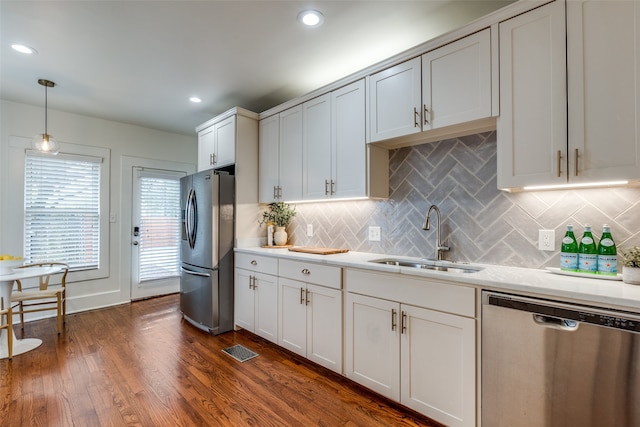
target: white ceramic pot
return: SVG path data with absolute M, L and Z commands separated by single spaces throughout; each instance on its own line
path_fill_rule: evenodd
M 283 246 L 286 245 L 288 238 L 287 232 L 285 231 L 285 227 L 276 226 L 276 230 L 274 234 L 274 241 L 275 245 L 279 246 Z
M 640 285 L 640 268 L 636 267 L 629 267 L 623 266 L 623 282 L 629 284 Z

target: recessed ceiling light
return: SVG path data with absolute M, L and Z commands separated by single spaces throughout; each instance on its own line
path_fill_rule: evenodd
M 307 26 L 312 27 L 317 27 L 321 25 L 324 21 L 324 16 L 321 12 L 314 10 L 306 10 L 298 13 L 298 20 Z
M 190 97 L 189 100 L 194 103 L 198 103 L 202 102 L 202 99 L 198 97 L 193 96 L 195 97 Z
M 15 50 L 19 52 L 27 54 L 38 53 L 35 49 L 23 44 L 22 44 L 15 43 L 10 46 Z

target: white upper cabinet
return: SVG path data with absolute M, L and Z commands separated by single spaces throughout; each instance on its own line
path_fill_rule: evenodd
M 429 52 L 422 56 L 422 100 L 423 104 L 422 119 L 423 130 L 434 129 L 471 121 L 491 116 L 491 51 L 490 28 Z
M 561 184 L 566 182 L 567 125 L 566 110 L 566 61 L 564 3 L 557 1 L 500 23 L 499 28 L 500 52 L 500 115 L 497 126 L 498 150 L 497 154 L 498 188 L 521 187 L 529 185 Z
M 372 173 L 380 173 L 379 169 L 385 169 L 384 174 L 388 176 L 388 160 L 385 161 L 386 151 L 380 154 L 383 161 L 370 160 L 368 163 L 368 148 L 366 142 L 366 115 L 365 84 L 364 79 L 356 82 L 331 93 L 332 117 L 332 153 L 336 153 L 332 157 L 333 197 L 343 198 L 368 196 L 373 197 L 388 197 L 388 185 L 372 182 L 368 174 L 371 168 L 375 169 Z
M 268 203 L 277 201 L 279 188 L 279 162 L 280 132 L 280 118 L 277 113 L 276 115 L 260 120 L 259 127 L 259 199 L 260 203 Z
M 302 175 L 303 159 L 302 154 L 303 128 L 302 105 L 298 105 L 280 113 L 280 138 L 279 161 L 279 169 L 280 195 L 279 200 L 286 201 L 302 200 Z
M 567 1 L 567 44 L 569 135 L 568 173 L 570 182 L 588 182 L 608 180 L 640 180 L 640 1 L 618 0 L 577 1 Z
M 517 189 L 527 186 L 588 183 L 617 180 L 640 180 L 640 40 L 638 33 L 640 26 L 640 2 L 619 0 L 593 1 L 572 0 L 565 2 L 557 1 L 500 23 L 500 85 L 501 115 L 498 121 L 498 188 Z
M 373 142 L 421 132 L 421 58 L 415 58 L 370 76 L 369 85 L 370 142 Z
M 372 75 L 369 82 L 370 142 L 380 141 L 491 117 L 492 113 L 491 30 L 488 28 L 428 52 L 423 55 Z
M 259 203 L 268 203 L 279 201 L 302 200 L 302 171 L 303 159 L 302 155 L 303 129 L 302 104 L 261 120 L 259 127 Z
M 311 200 L 322 199 L 331 195 L 335 184 L 332 174 L 332 158 L 335 154 L 331 148 L 331 94 L 328 93 L 303 104 L 303 157 L 304 161 L 302 178 L 303 184 L 303 199 Z
M 362 79 L 260 121 L 260 170 L 259 174 L 260 202 L 265 203 L 276 201 L 319 200 L 334 198 L 377 197 L 388 198 L 388 150 L 381 147 L 371 147 L 366 144 L 366 112 L 365 83 Z
M 232 115 L 198 132 L 198 170 L 203 170 L 228 166 L 235 163 L 236 135 L 236 116 Z

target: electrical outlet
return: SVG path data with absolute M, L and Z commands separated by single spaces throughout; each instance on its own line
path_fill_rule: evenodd
M 370 226 L 369 229 L 369 241 L 380 241 L 381 239 L 381 234 L 380 227 L 378 226 Z
M 555 251 L 555 230 L 539 230 L 538 247 L 539 250 L 550 251 Z
M 307 224 L 307 229 L 306 233 L 308 237 L 313 237 L 313 224 Z

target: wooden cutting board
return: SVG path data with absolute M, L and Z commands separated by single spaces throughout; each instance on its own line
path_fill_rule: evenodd
M 349 251 L 348 249 L 334 248 L 310 247 L 293 247 L 288 249 L 289 251 L 306 253 L 313 254 L 325 255 L 332 254 L 345 253 Z

